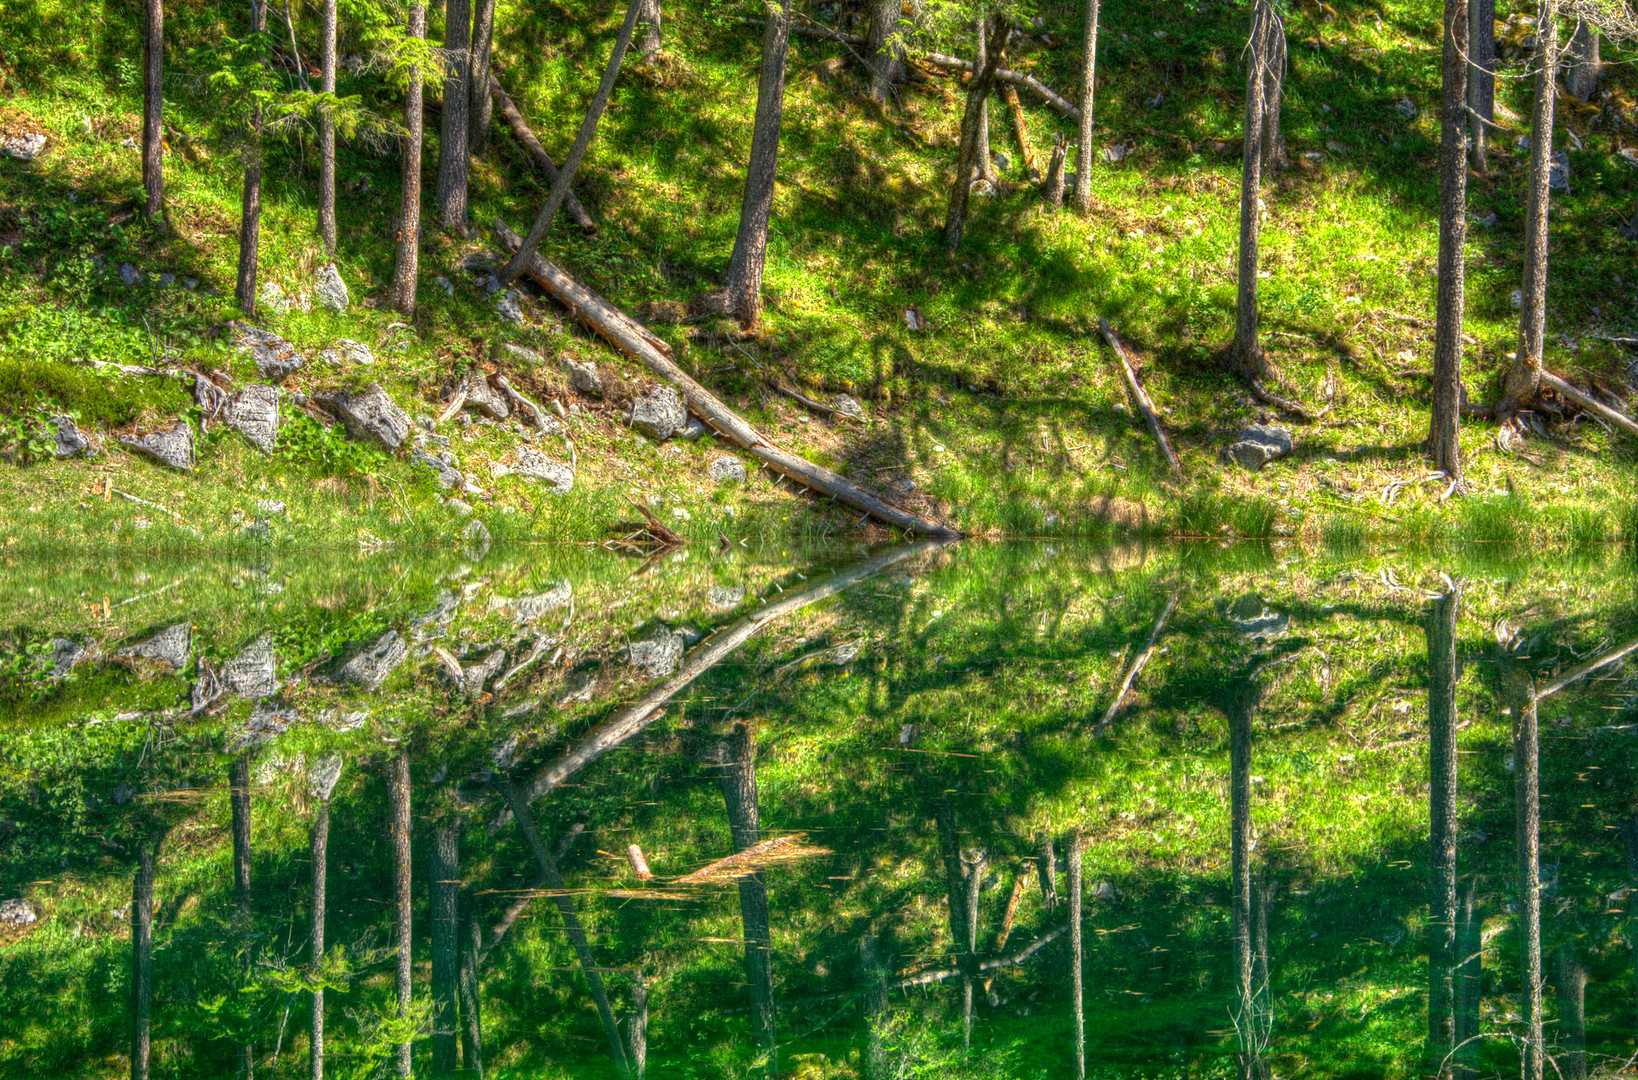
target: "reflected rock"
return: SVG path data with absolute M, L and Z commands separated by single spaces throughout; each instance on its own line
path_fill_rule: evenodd
M 389 630 L 372 644 L 351 658 L 338 669 L 335 680 L 340 683 L 349 683 L 370 691 L 378 689 L 387 677 L 408 655 L 408 647 L 396 632 Z
M 684 636 L 663 625 L 645 639 L 631 642 L 628 647 L 628 658 L 631 665 L 650 678 L 664 678 L 674 674 L 681 664 L 686 645 Z
M 350 732 L 359 728 L 369 719 L 369 714 L 362 711 L 351 711 L 323 710 L 318 715 L 318 723 L 338 733 Z
M 428 626 L 445 625 L 452 619 L 459 607 L 460 597 L 453 592 L 446 590 L 440 593 L 433 607 L 422 613 L 411 618 L 410 623 L 411 627 L 418 630 Z
M 596 672 L 592 670 L 572 672 L 566 678 L 564 684 L 564 692 L 557 701 L 560 706 L 572 703 L 589 701 L 594 695 L 597 684 Z
M 309 790 L 312 796 L 322 801 L 328 801 L 341 775 L 344 759 L 339 755 L 329 755 L 315 761 L 310 767 L 308 773 Z
M 844 666 L 854 660 L 863 648 L 860 642 L 844 642 L 829 651 L 827 657 L 830 663 L 836 666 Z
M 139 643 L 116 650 L 112 655 L 113 659 L 133 665 L 152 664 L 167 667 L 173 672 L 182 670 L 187 664 L 191 650 L 191 624 L 179 623 L 162 630 L 153 637 Z
M 298 716 L 293 710 L 266 703 L 257 705 L 242 727 L 233 734 L 225 748 L 226 753 L 238 753 L 264 743 L 286 732 L 292 723 L 297 722 Z
M 178 419 L 169 430 L 154 432 L 139 436 L 119 436 L 120 443 L 129 449 L 136 451 L 163 465 L 185 471 L 191 471 L 194 463 L 194 437 L 191 425 L 184 419 Z
M 263 698 L 271 696 L 280 688 L 276 675 L 276 664 L 271 635 L 263 634 L 245 648 L 235 657 L 227 663 L 223 673 L 228 689 L 246 698 Z
M 567 580 L 563 580 L 544 593 L 518 597 L 515 603 L 516 622 L 520 624 L 528 624 L 571 601 L 573 597 L 572 584 Z
M 28 925 L 38 921 L 37 913 L 27 901 L 19 898 L 0 901 L 0 925 L 10 926 L 14 927 Z
M 1258 594 L 1249 594 L 1236 601 L 1229 609 L 1228 615 L 1236 631 L 1249 640 L 1262 640 L 1278 637 L 1288 632 L 1290 625 L 1290 615 L 1271 610 Z
M 732 609 L 742 603 L 745 597 L 745 589 L 741 586 L 732 586 L 712 585 L 708 591 L 707 597 L 708 601 L 715 609 Z

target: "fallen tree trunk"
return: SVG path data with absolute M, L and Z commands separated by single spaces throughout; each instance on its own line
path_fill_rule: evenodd
M 1179 603 L 1180 593 L 1174 591 L 1168 599 L 1148 638 L 1128 669 L 1108 709 L 1094 731 L 1094 737 L 1102 737 L 1112 724 L 1135 680 L 1142 671 L 1152 656 L 1159 637 L 1168 619 Z
M 1030 89 L 1067 118 L 1079 121 L 1081 113 L 1079 109 L 1036 78 L 1030 75 L 1000 68 L 995 75 L 997 82 Z M 929 52 L 918 55 L 920 59 L 936 67 L 969 72 L 974 71 L 972 62 L 944 54 Z
M 1160 423 L 1151 401 L 1139 383 L 1124 349 L 1106 319 L 1099 319 L 1099 328 L 1116 355 L 1128 387 L 1139 409 L 1174 475 L 1182 476 L 1181 463 Z
M 718 432 L 779 473 L 893 527 L 937 538 L 960 538 L 959 531 L 887 502 L 858 487 L 835 472 L 774 446 L 737 414 L 674 363 L 669 345 L 537 252 L 523 270 L 582 322 L 605 338 L 621 352 L 638 361 L 680 390 L 688 407 Z M 505 251 L 516 254 L 522 242 L 518 234 L 497 219 L 493 231 Z
M 1594 657 L 1572 669 L 1538 691 L 1535 698 L 1538 702 L 1555 693 L 1603 668 L 1611 665 L 1638 651 L 1638 638 Z
M 550 184 L 556 184 L 559 172 L 558 167 L 533 132 L 521 111 L 492 74 L 489 83 L 492 97 L 503 118 L 524 150 L 542 172 Z M 579 227 L 590 233 L 596 232 L 597 225 L 571 191 L 565 197 L 564 208 Z
M 1600 402 L 1588 394 L 1578 389 L 1558 375 L 1544 369 L 1540 373 L 1540 384 L 1553 390 L 1585 410 L 1634 436 L 1638 436 L 1638 422 L 1631 417 Z

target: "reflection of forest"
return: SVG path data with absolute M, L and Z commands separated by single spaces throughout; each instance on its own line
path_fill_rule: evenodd
M 1089 551 L 922 544 L 793 569 L 783 561 L 675 555 L 654 562 L 494 551 L 485 562 L 297 570 L 252 606 L 197 580 L 74 580 L 74 595 L 22 603 L 0 642 L 11 680 L 0 696 L 0 903 L 0 973 L 0 1075 L 508 1075 L 852 1075 L 1615 1075 L 1632 1055 L 1638 829 L 1632 797 L 1638 725 L 1632 569 L 1593 560 L 1573 575 L 1530 561 L 1372 564 L 1255 551 Z M 222 568 L 215 581 L 277 579 L 280 568 Z

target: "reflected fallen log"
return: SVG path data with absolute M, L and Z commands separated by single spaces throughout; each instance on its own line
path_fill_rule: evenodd
M 1534 699 L 1538 702 L 1603 668 L 1611 665 L 1638 651 L 1638 638 L 1633 640 L 1592 658 L 1572 669 L 1557 679 L 1543 687 L 1536 694 Z
M 1136 679 L 1153 655 L 1158 639 L 1172 613 L 1179 603 L 1180 593 L 1174 591 L 1169 597 L 1148 638 L 1128 669 L 1108 709 L 1093 733 L 1094 737 L 1102 737 L 1113 723 Z

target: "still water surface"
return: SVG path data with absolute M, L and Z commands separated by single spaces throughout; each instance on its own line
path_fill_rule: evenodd
M 1638 925 L 1638 569 L 1618 551 L 1539 557 L 1528 553 L 922 544 L 869 550 L 669 552 L 648 560 L 566 548 L 85 566 L 0 564 L 0 1076 L 880 1077 L 1618 1075 L 1633 1065 Z

